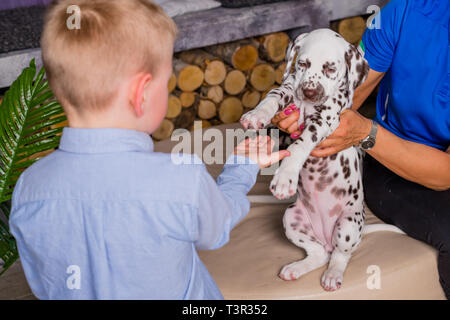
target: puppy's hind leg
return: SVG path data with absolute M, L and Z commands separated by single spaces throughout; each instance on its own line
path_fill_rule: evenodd
M 309 219 L 305 216 L 306 212 L 298 200 L 295 205 L 287 209 L 284 216 L 283 221 L 287 238 L 296 245 L 304 249 L 307 255 L 303 260 L 297 261 L 284 266 L 280 272 L 279 277 L 284 280 L 295 280 L 307 273 L 323 266 L 329 261 L 329 254 L 321 243 L 314 237 Z
M 361 205 L 361 211 L 352 211 L 351 213 L 343 214 L 337 223 L 333 235 L 333 243 L 334 249 L 331 256 L 328 268 L 324 273 L 321 279 L 321 284 L 324 289 L 328 291 L 335 291 L 341 287 L 343 280 L 343 275 L 353 252 L 356 250 L 361 241 L 361 234 L 364 222 L 363 220 L 364 213 Z

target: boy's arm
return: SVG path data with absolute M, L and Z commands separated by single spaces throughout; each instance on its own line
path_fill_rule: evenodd
M 217 249 L 229 241 L 229 234 L 233 227 L 249 212 L 250 204 L 246 195 L 253 186 L 260 168 L 256 163 L 245 157 L 234 155 L 229 158 L 216 182 L 209 174 L 206 170 L 202 170 L 199 179 L 199 186 L 198 209 L 194 219 L 195 243 L 197 249 Z M 246 164 L 237 164 L 238 162 L 245 160 Z
M 218 177 L 216 183 L 204 169 L 200 172 L 197 207 L 198 208 L 194 219 L 194 238 L 195 244 L 198 249 L 213 249 L 218 248 L 228 242 L 230 230 L 249 212 L 250 204 L 246 195 L 253 186 L 256 180 L 257 174 L 260 168 L 269 166 L 274 163 L 289 155 L 288 150 L 283 150 L 276 152 L 272 152 L 275 142 L 268 137 L 259 137 L 252 139 L 246 139 L 237 146 L 233 155 L 229 157 L 224 167 L 222 174 Z

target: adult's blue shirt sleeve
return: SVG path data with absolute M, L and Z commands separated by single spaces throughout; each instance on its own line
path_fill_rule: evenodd
M 391 0 L 374 18 L 372 22 L 372 28 L 367 28 L 363 36 L 362 40 L 365 50 L 365 58 L 368 62 L 371 69 L 380 72 L 385 72 L 390 68 L 396 48 L 409 0 Z M 377 26 L 377 19 L 379 23 Z
M 236 156 L 231 156 L 227 161 L 221 174 L 215 182 L 206 170 L 201 171 L 199 179 L 198 208 L 194 219 L 194 242 L 197 249 L 216 249 L 222 246 L 228 242 L 230 232 L 239 221 L 248 214 L 250 208 L 250 204 L 246 195 L 255 184 L 257 175 L 259 171 L 258 165 L 246 157 Z

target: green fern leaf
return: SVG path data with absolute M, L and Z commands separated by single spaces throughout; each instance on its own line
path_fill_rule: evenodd
M 44 78 L 45 74 L 43 67 L 36 75 L 36 66 L 33 58 L 29 65 L 14 82 L 6 93 L 0 107 L 0 259 L 4 262 L 2 274 L 18 257 L 17 249 L 14 239 L 10 233 L 7 223 L 11 206 L 10 201 L 17 179 L 23 171 L 44 155 L 58 146 L 62 129 L 61 124 L 67 120 L 62 109 L 49 88 L 48 83 Z

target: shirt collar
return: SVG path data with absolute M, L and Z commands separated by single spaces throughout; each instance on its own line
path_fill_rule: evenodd
M 153 152 L 153 142 L 151 138 L 147 133 L 133 130 L 114 128 L 76 128 L 64 127 L 60 142 L 59 149 L 64 151 L 76 153 L 107 153 L 133 151 L 149 152 Z

